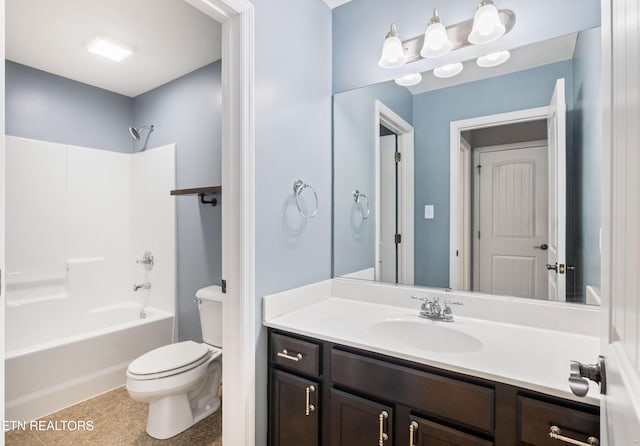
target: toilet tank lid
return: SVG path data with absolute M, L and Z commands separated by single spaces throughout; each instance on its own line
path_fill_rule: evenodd
M 220 286 L 210 286 L 203 288 L 199 289 L 196 293 L 196 297 L 202 299 L 214 301 L 218 302 L 222 302 L 224 295 Z

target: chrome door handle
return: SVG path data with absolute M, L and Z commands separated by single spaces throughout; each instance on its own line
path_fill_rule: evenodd
M 315 411 L 315 406 L 312 404 L 310 404 L 310 394 L 311 392 L 315 392 L 316 389 L 314 385 L 309 385 L 311 386 L 306 387 L 305 392 L 306 396 L 305 415 L 305 416 L 309 416 L 311 413 Z
M 418 423 L 414 421 L 413 420 L 410 424 L 409 429 L 409 446 L 415 446 L 414 437 L 415 433 L 418 429 Z
M 555 265 L 547 264 L 546 265 L 547 270 L 553 270 L 557 272 L 558 272 L 558 264 L 556 263 Z
M 542 244 L 540 245 L 536 245 L 532 248 L 537 249 L 539 249 L 544 251 L 548 249 L 548 245 L 546 244 Z
M 606 394 L 606 382 L 605 359 L 601 354 L 598 359 L 598 363 L 594 364 L 584 365 L 577 361 L 570 361 L 570 370 L 569 385 L 572 391 L 576 396 L 583 397 L 588 393 L 589 385 L 588 379 L 592 380 L 600 385 L 600 394 Z
M 552 439 L 559 440 L 573 445 L 580 446 L 599 446 L 599 442 L 598 438 L 591 436 L 587 438 L 587 443 L 564 436 L 561 433 L 561 429 L 555 425 L 550 427 L 549 436 Z
M 388 413 L 388 412 L 383 410 L 379 415 L 379 446 L 384 446 L 384 442 L 389 439 L 388 438 L 388 434 L 384 432 L 384 423 L 386 419 L 388 419 L 389 414 Z

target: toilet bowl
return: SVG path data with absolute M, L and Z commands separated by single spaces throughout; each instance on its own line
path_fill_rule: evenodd
M 220 287 L 206 287 L 196 293 L 205 343 L 186 341 L 163 346 L 144 354 L 132 362 L 127 369 L 126 387 L 131 399 L 150 404 L 146 430 L 149 435 L 158 439 L 166 439 L 176 435 L 219 409 L 221 404 L 219 394 L 222 370 L 222 313 L 222 295 Z

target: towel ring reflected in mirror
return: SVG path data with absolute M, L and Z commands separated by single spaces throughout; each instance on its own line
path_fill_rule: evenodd
M 315 217 L 317 215 L 319 202 L 317 194 L 314 188 L 300 179 L 295 181 L 293 188 L 295 195 L 295 199 L 296 205 L 298 210 L 302 216 L 308 219 Z M 300 196 L 306 188 L 313 194 L 315 201 L 314 210 L 310 213 L 306 213 L 303 205 L 300 201 Z
M 370 214 L 369 200 L 365 194 L 356 189 L 353 193 L 353 197 L 356 204 L 359 206 L 361 215 L 363 220 L 367 220 L 369 218 Z M 364 200 L 366 204 L 366 208 L 361 201 Z

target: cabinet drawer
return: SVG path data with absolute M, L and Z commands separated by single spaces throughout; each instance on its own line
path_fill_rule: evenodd
M 301 340 L 284 335 L 274 333 L 271 336 L 271 362 L 288 369 L 297 371 L 304 374 L 316 377 L 320 375 L 320 346 L 314 343 Z
M 331 365 L 332 381 L 336 384 L 387 400 L 397 402 L 442 419 L 472 428 L 483 433 L 494 434 L 494 389 L 401 366 L 335 349 L 331 353 Z
M 456 430 L 419 417 L 411 416 L 410 419 L 409 429 L 413 431 L 413 441 L 410 445 L 421 446 L 493 446 L 495 443 Z
M 541 446 L 559 446 L 567 443 L 549 438 L 550 426 L 556 426 L 560 429 L 563 436 L 587 443 L 587 438 L 591 436 L 599 438 L 599 416 L 595 413 L 591 413 L 573 408 L 565 407 L 523 396 L 518 396 L 518 435 L 520 442 L 530 445 Z

